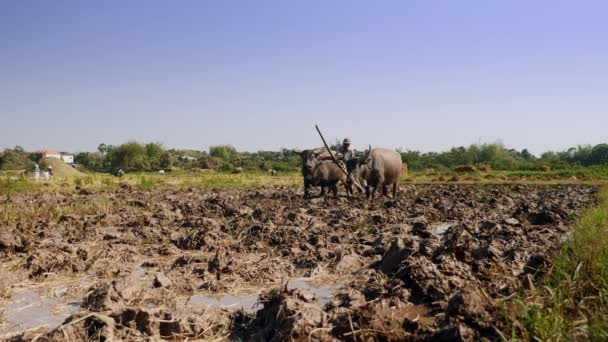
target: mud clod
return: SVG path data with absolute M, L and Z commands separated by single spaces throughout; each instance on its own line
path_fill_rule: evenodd
M 153 282 L 153 286 L 157 288 L 161 288 L 159 287 L 166 288 L 171 287 L 173 283 L 165 274 L 161 272 L 158 272 L 155 274 L 155 278 Z
M 464 322 L 468 325 L 477 329 L 490 329 L 494 320 L 491 314 L 493 306 L 492 303 L 484 292 L 479 285 L 467 284 L 454 295 L 449 300 L 446 312 L 447 316 L 456 321 L 460 321 Z
M 293 289 L 291 290 L 273 290 L 263 295 L 260 299 L 264 307 L 257 312 L 255 319 L 249 328 L 253 330 L 252 340 L 257 341 L 274 341 L 299 340 L 307 338 L 315 329 L 323 327 L 327 321 L 327 315 L 321 308 L 316 297 L 305 289 Z M 326 335 L 320 332 L 313 337 L 321 341 L 321 337 Z

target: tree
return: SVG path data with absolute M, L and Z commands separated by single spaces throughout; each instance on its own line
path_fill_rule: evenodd
M 98 147 L 98 151 L 100 152 L 102 156 L 106 156 L 105 155 L 108 151 L 108 147 L 105 143 L 101 143 Z
M 149 143 L 145 145 L 146 150 L 147 166 L 152 169 L 156 169 L 160 168 L 161 157 L 164 152 L 161 144 L 157 143 Z
M 159 160 L 160 168 L 165 169 L 170 169 L 173 165 L 175 163 L 175 159 L 173 155 L 166 151 L 160 156 Z
M 591 165 L 603 165 L 608 164 L 608 144 L 601 144 L 594 146 L 591 151 L 590 158 Z
M 589 145 L 579 145 L 577 147 L 573 157 L 571 158 L 572 162 L 578 164 L 588 166 L 586 165 L 590 165 L 591 161 L 591 156 L 593 149 L 593 147 Z
M 4 170 L 15 170 L 28 169 L 33 167 L 34 162 L 30 158 L 28 153 L 20 146 L 16 146 L 12 149 L 5 149 L 3 158 L 1 159 L 1 163 L 0 168 Z
M 207 156 L 202 156 L 196 161 L 196 165 L 201 168 L 204 169 L 213 169 L 217 166 L 217 162 L 215 161 L 213 157 Z
M 553 151 L 548 151 L 541 154 L 541 160 L 547 162 L 555 162 L 559 160 L 557 153 Z
M 210 146 L 209 151 L 210 156 L 222 159 L 225 161 L 231 161 L 237 158 L 238 157 L 238 153 L 234 147 L 230 145 L 219 145 L 215 146 Z
M 527 161 L 531 161 L 535 160 L 535 156 L 531 153 L 527 150 L 529 149 L 523 149 L 520 154 L 523 160 Z
M 86 167 L 88 167 L 91 162 L 91 158 L 88 152 L 81 152 L 77 154 L 74 159 L 77 164 L 80 164 Z
M 142 170 L 147 168 L 146 148 L 143 145 L 133 141 L 134 142 L 129 142 L 114 148 L 107 154 L 111 162 L 111 167 L 115 169 L 134 170 Z

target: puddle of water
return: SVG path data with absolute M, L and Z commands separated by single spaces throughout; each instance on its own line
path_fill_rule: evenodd
M 61 325 L 66 318 L 80 309 L 79 303 L 73 302 L 65 303 L 61 299 L 49 298 L 49 289 L 32 290 L 18 291 L 13 293 L 10 304 L 5 307 L 5 324 L 0 334 L 8 334 L 18 332 L 23 330 L 45 326 L 55 327 Z
M 147 260 L 143 259 L 145 260 L 139 260 L 134 263 L 134 270 L 132 274 L 139 278 L 141 278 L 145 277 L 146 273 L 146 271 L 143 266 L 143 265 Z
M 259 297 L 259 293 L 247 293 L 249 294 L 235 295 L 194 295 L 189 298 L 182 301 L 182 305 L 197 307 L 218 307 L 239 310 L 243 310 L 247 312 L 254 312 L 263 308 L 262 304 L 258 302 Z M 294 279 L 288 282 L 287 287 L 289 290 L 294 289 L 306 289 L 315 295 L 319 300 L 320 307 L 324 307 L 332 298 L 332 294 L 336 287 L 335 285 L 325 285 L 315 286 L 305 279 Z
M 204 307 L 218 307 L 239 310 L 243 310 L 247 312 L 254 312 L 262 308 L 262 305 L 258 301 L 258 294 L 252 294 L 248 295 L 223 295 L 219 296 L 203 295 L 192 295 L 186 305 L 197 307 L 201 306 Z
M 295 279 L 288 282 L 287 287 L 289 289 L 303 289 L 307 290 L 315 295 L 319 300 L 320 306 L 323 307 L 333 298 L 332 294 L 336 289 L 336 285 L 326 285 L 314 286 L 308 281 L 304 279 Z
M 428 306 L 422 305 L 416 305 L 412 304 L 405 307 L 402 312 L 403 316 L 409 320 L 413 321 L 417 321 L 423 324 L 428 325 L 434 322 L 434 317 L 428 316 L 430 310 Z

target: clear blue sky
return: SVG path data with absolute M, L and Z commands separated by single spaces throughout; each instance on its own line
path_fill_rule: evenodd
M 318 122 L 330 140 L 350 136 L 356 148 L 371 145 L 437 151 L 459 145 L 500 140 L 507 146 L 539 152 L 608 141 L 608 1 L 432 1 L 96 1 L 50 1 L 0 0 L 0 149 L 19 144 L 29 149 L 95 150 L 99 143 L 118 144 L 128 140 L 161 141 L 167 147 L 205 149 L 212 144 L 232 144 L 240 150 L 277 149 L 281 147 L 307 147 L 321 144 L 313 127 Z

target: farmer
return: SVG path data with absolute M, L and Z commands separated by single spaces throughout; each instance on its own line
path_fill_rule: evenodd
M 54 171 L 53 166 L 49 165 L 47 169 L 47 172 L 48 170 L 50 176 L 53 176 Z
M 344 160 L 345 162 L 353 158 L 354 158 L 354 151 L 350 148 L 351 144 L 351 140 L 349 138 L 345 138 L 342 145 L 337 148 L 338 155 L 338 159 Z

